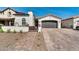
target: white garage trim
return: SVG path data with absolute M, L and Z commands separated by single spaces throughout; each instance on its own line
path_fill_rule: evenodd
M 46 20 L 50 21 L 48 20 L 57 21 L 58 25 L 59 26 L 57 26 L 59 30 L 61 27 L 61 18 L 51 15 L 46 15 L 48 16 L 45 16 L 41 18 L 38 19 L 38 32 L 41 32 L 42 30 L 42 21 L 46 21 L 44 20 L 48 21 Z
M 79 20 L 79 16 L 78 18 L 74 18 L 73 21 L 73 29 L 76 29 L 77 25 L 78 27 L 79 25 L 77 24 Z

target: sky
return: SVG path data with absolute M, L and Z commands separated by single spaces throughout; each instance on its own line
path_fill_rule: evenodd
M 32 11 L 33 12 L 35 16 L 39 17 L 40 16 L 44 16 L 50 14 L 57 16 L 63 19 L 64 19 L 74 16 L 79 15 L 79 7 L 10 7 L 13 9 L 17 11 L 27 13 L 28 11 Z M 0 7 L 0 11 L 4 10 L 6 7 Z

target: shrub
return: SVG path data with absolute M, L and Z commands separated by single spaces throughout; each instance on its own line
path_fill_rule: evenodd
M 79 30 L 79 26 L 78 27 L 77 25 L 76 30 Z
M 4 32 L 3 29 L 0 29 L 0 32 Z
M 20 30 L 20 33 L 22 33 L 22 30 Z
M 0 29 L 2 29 L 1 26 L 0 24 Z
M 7 32 L 10 33 L 10 29 L 8 29 Z
M 2 25 L 0 23 L 0 32 L 4 32 L 2 28 Z
M 16 33 L 15 29 L 13 32 L 14 33 Z

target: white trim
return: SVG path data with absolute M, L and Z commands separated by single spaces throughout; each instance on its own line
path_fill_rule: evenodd
M 48 20 L 57 21 L 58 25 L 58 27 L 57 25 L 58 29 L 61 29 L 61 19 L 49 16 L 45 17 L 44 17 L 40 19 L 38 19 L 38 32 L 41 32 L 42 30 L 42 21 Z M 39 27 L 39 25 L 40 25 L 40 26 Z

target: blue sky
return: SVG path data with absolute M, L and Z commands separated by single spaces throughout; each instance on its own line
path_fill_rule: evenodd
M 20 12 L 24 12 L 27 13 L 28 11 L 32 11 L 33 12 L 35 16 L 44 16 L 48 14 L 52 14 L 58 16 L 63 19 L 68 18 L 74 16 L 79 15 L 79 7 L 10 7 L 13 9 Z M 7 7 L 0 7 L 0 10 L 3 10 Z

